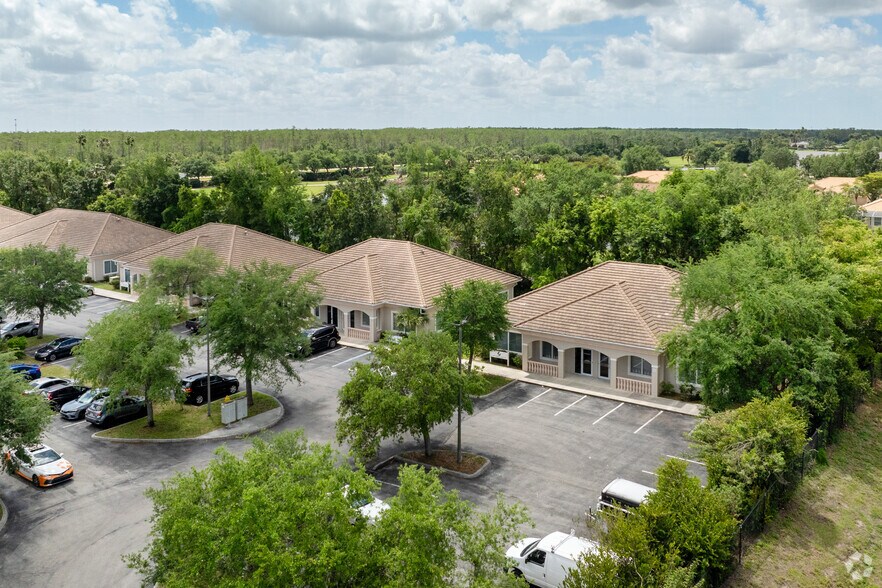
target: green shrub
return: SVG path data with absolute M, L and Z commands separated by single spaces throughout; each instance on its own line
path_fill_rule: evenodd
M 120 289 L 120 281 L 119 276 L 111 276 L 108 281 L 113 288 L 117 290 Z
M 522 356 L 519 354 L 510 354 L 510 361 L 512 366 L 518 369 L 522 369 Z
M 676 395 L 676 390 L 675 386 L 671 383 L 667 381 L 662 381 L 660 385 L 660 395 L 663 396 L 672 397 Z
M 24 351 L 26 348 L 28 343 L 26 337 L 18 336 L 6 340 L 5 342 L 6 349 L 14 353 L 17 359 L 22 359 L 25 355 Z
M 82 282 L 88 284 L 92 283 L 95 281 L 94 280 L 91 276 L 87 275 L 83 277 Z

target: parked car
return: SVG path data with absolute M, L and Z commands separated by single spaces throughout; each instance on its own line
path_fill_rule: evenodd
M 53 409 L 58 410 L 62 406 L 70 401 L 78 398 L 82 395 L 89 391 L 89 387 L 71 383 L 59 384 L 45 389 L 41 392 L 49 402 Z
M 77 398 L 69 401 L 61 406 L 60 415 L 63 419 L 70 420 L 78 420 L 84 418 L 86 411 L 91 405 L 95 401 L 108 395 L 108 390 L 101 388 L 98 388 L 89 390 Z
M 522 577 L 531 585 L 543 588 L 556 588 L 562 585 L 563 581 L 582 556 L 597 550 L 597 543 L 574 535 L 573 533 L 554 532 L 543 538 L 526 538 L 519 541 L 507 550 L 506 556 L 515 562 L 513 571 L 516 576 Z
M 94 295 L 94 287 L 89 285 L 84 285 L 82 286 L 83 296 L 90 296 Z
M 24 394 L 29 394 L 38 393 L 47 388 L 60 384 L 65 384 L 70 383 L 70 380 L 64 378 L 54 377 L 41 377 L 29 382 L 29 389 Z
M 306 349 L 302 343 L 298 343 L 296 351 L 296 355 L 302 357 L 316 352 L 322 350 L 335 348 L 341 337 L 335 325 L 324 325 L 307 329 L 302 332 L 302 338 L 309 342 L 309 350 Z
M 60 358 L 70 356 L 73 350 L 82 342 L 82 338 L 72 337 L 60 337 L 39 348 L 34 354 L 34 358 L 41 361 L 54 361 Z
M 646 500 L 655 490 L 650 487 L 621 478 L 617 478 L 604 487 L 598 500 L 596 508 L 598 512 L 602 510 L 611 509 L 620 511 L 626 514 L 643 504 Z
M 351 500 L 352 507 L 359 511 L 360 516 L 367 520 L 368 524 L 375 524 L 390 507 L 388 503 L 376 497 L 369 493 L 362 496 L 350 495 L 350 490 L 347 484 L 343 489 L 344 496 Z
M 199 330 L 205 326 L 205 317 L 202 315 L 188 319 L 185 323 L 186 328 L 192 333 L 194 334 L 198 333 Z
M 180 382 L 183 391 L 186 397 L 186 402 L 198 405 L 205 403 L 208 398 L 208 375 L 204 373 L 196 373 L 184 377 Z M 227 395 L 236 393 L 239 388 L 239 380 L 234 376 L 226 374 L 211 374 L 211 393 L 213 400 Z
M 12 371 L 21 375 L 25 380 L 32 381 L 41 378 L 42 374 L 39 366 L 32 364 L 17 363 L 19 364 L 13 364 L 9 366 Z
M 107 396 L 94 400 L 85 413 L 85 420 L 93 424 L 100 425 L 105 425 L 131 417 L 139 416 L 146 412 L 146 402 L 144 398 L 139 396 L 121 396 L 114 398 Z
M 27 320 L 23 321 L 14 321 L 3 325 L 0 329 L 0 337 L 7 339 L 19 336 L 32 337 L 37 335 L 39 330 L 37 323 L 31 320 Z
M 41 444 L 25 448 L 25 452 L 31 460 L 30 464 L 25 463 L 13 455 L 11 451 L 6 452 L 6 460 L 12 463 L 14 469 L 14 473 L 31 482 L 38 487 L 46 487 L 59 484 L 73 478 L 74 473 L 73 466 L 58 453 L 48 446 Z

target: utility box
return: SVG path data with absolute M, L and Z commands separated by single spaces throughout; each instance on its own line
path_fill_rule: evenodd
M 236 408 L 236 420 L 241 420 L 247 418 L 248 414 L 248 410 L 247 397 L 243 397 L 235 400 L 233 404 L 235 404 Z
M 227 425 L 232 423 L 237 420 L 237 402 L 221 402 L 221 418 L 222 424 Z

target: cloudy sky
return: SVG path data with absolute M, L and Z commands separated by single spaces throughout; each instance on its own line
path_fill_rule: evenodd
M 23 130 L 107 130 L 426 127 L 499 126 L 558 127 L 625 127 L 882 128 L 882 0 L 74 0 L 0 0 L 0 131 Z

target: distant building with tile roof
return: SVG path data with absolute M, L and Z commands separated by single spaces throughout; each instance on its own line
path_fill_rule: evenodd
M 224 267 L 232 267 L 240 269 L 248 264 L 259 262 L 263 260 L 296 268 L 325 257 L 326 254 L 304 246 L 236 225 L 217 223 L 209 223 L 179 234 L 174 234 L 163 240 L 130 252 L 120 257 L 119 261 L 121 286 L 126 287 L 131 283 L 137 283 L 141 277 L 148 274 L 152 261 L 160 257 L 178 259 L 196 246 L 212 251 Z
M 87 260 L 87 275 L 97 281 L 117 274 L 116 260 L 124 254 L 167 238 L 173 233 L 110 213 L 56 208 L 7 226 L 0 228 L 0 248 L 17 248 L 39 243 L 50 249 L 56 249 L 62 245 L 75 249 L 80 257 Z
M 882 229 L 882 199 L 878 199 L 860 207 L 860 212 L 862 217 L 869 227 L 875 229 Z
M 664 266 L 614 261 L 608 261 L 508 301 L 511 330 L 520 340 L 509 335 L 509 351 L 522 353 L 522 365 L 527 372 L 553 378 L 593 378 L 599 385 L 639 395 L 658 396 L 662 381 L 677 383 L 678 377 L 675 367 L 669 366 L 660 345 L 662 336 L 684 325 L 678 310 L 679 301 L 673 292 L 681 277 L 680 272 Z
M 520 277 L 407 241 L 372 238 L 319 259 L 296 270 L 295 277 L 307 272 L 312 272 L 323 293 L 322 303 L 316 310 L 319 320 L 336 325 L 346 340 L 372 342 L 377 340 L 382 332 L 401 330 L 397 320 L 398 314 L 409 308 L 418 309 L 427 316 L 428 328 L 434 328 L 434 308 L 433 299 L 439 295 L 446 284 L 459 288 L 466 280 L 477 279 L 500 283 L 502 292 L 510 298 Z

